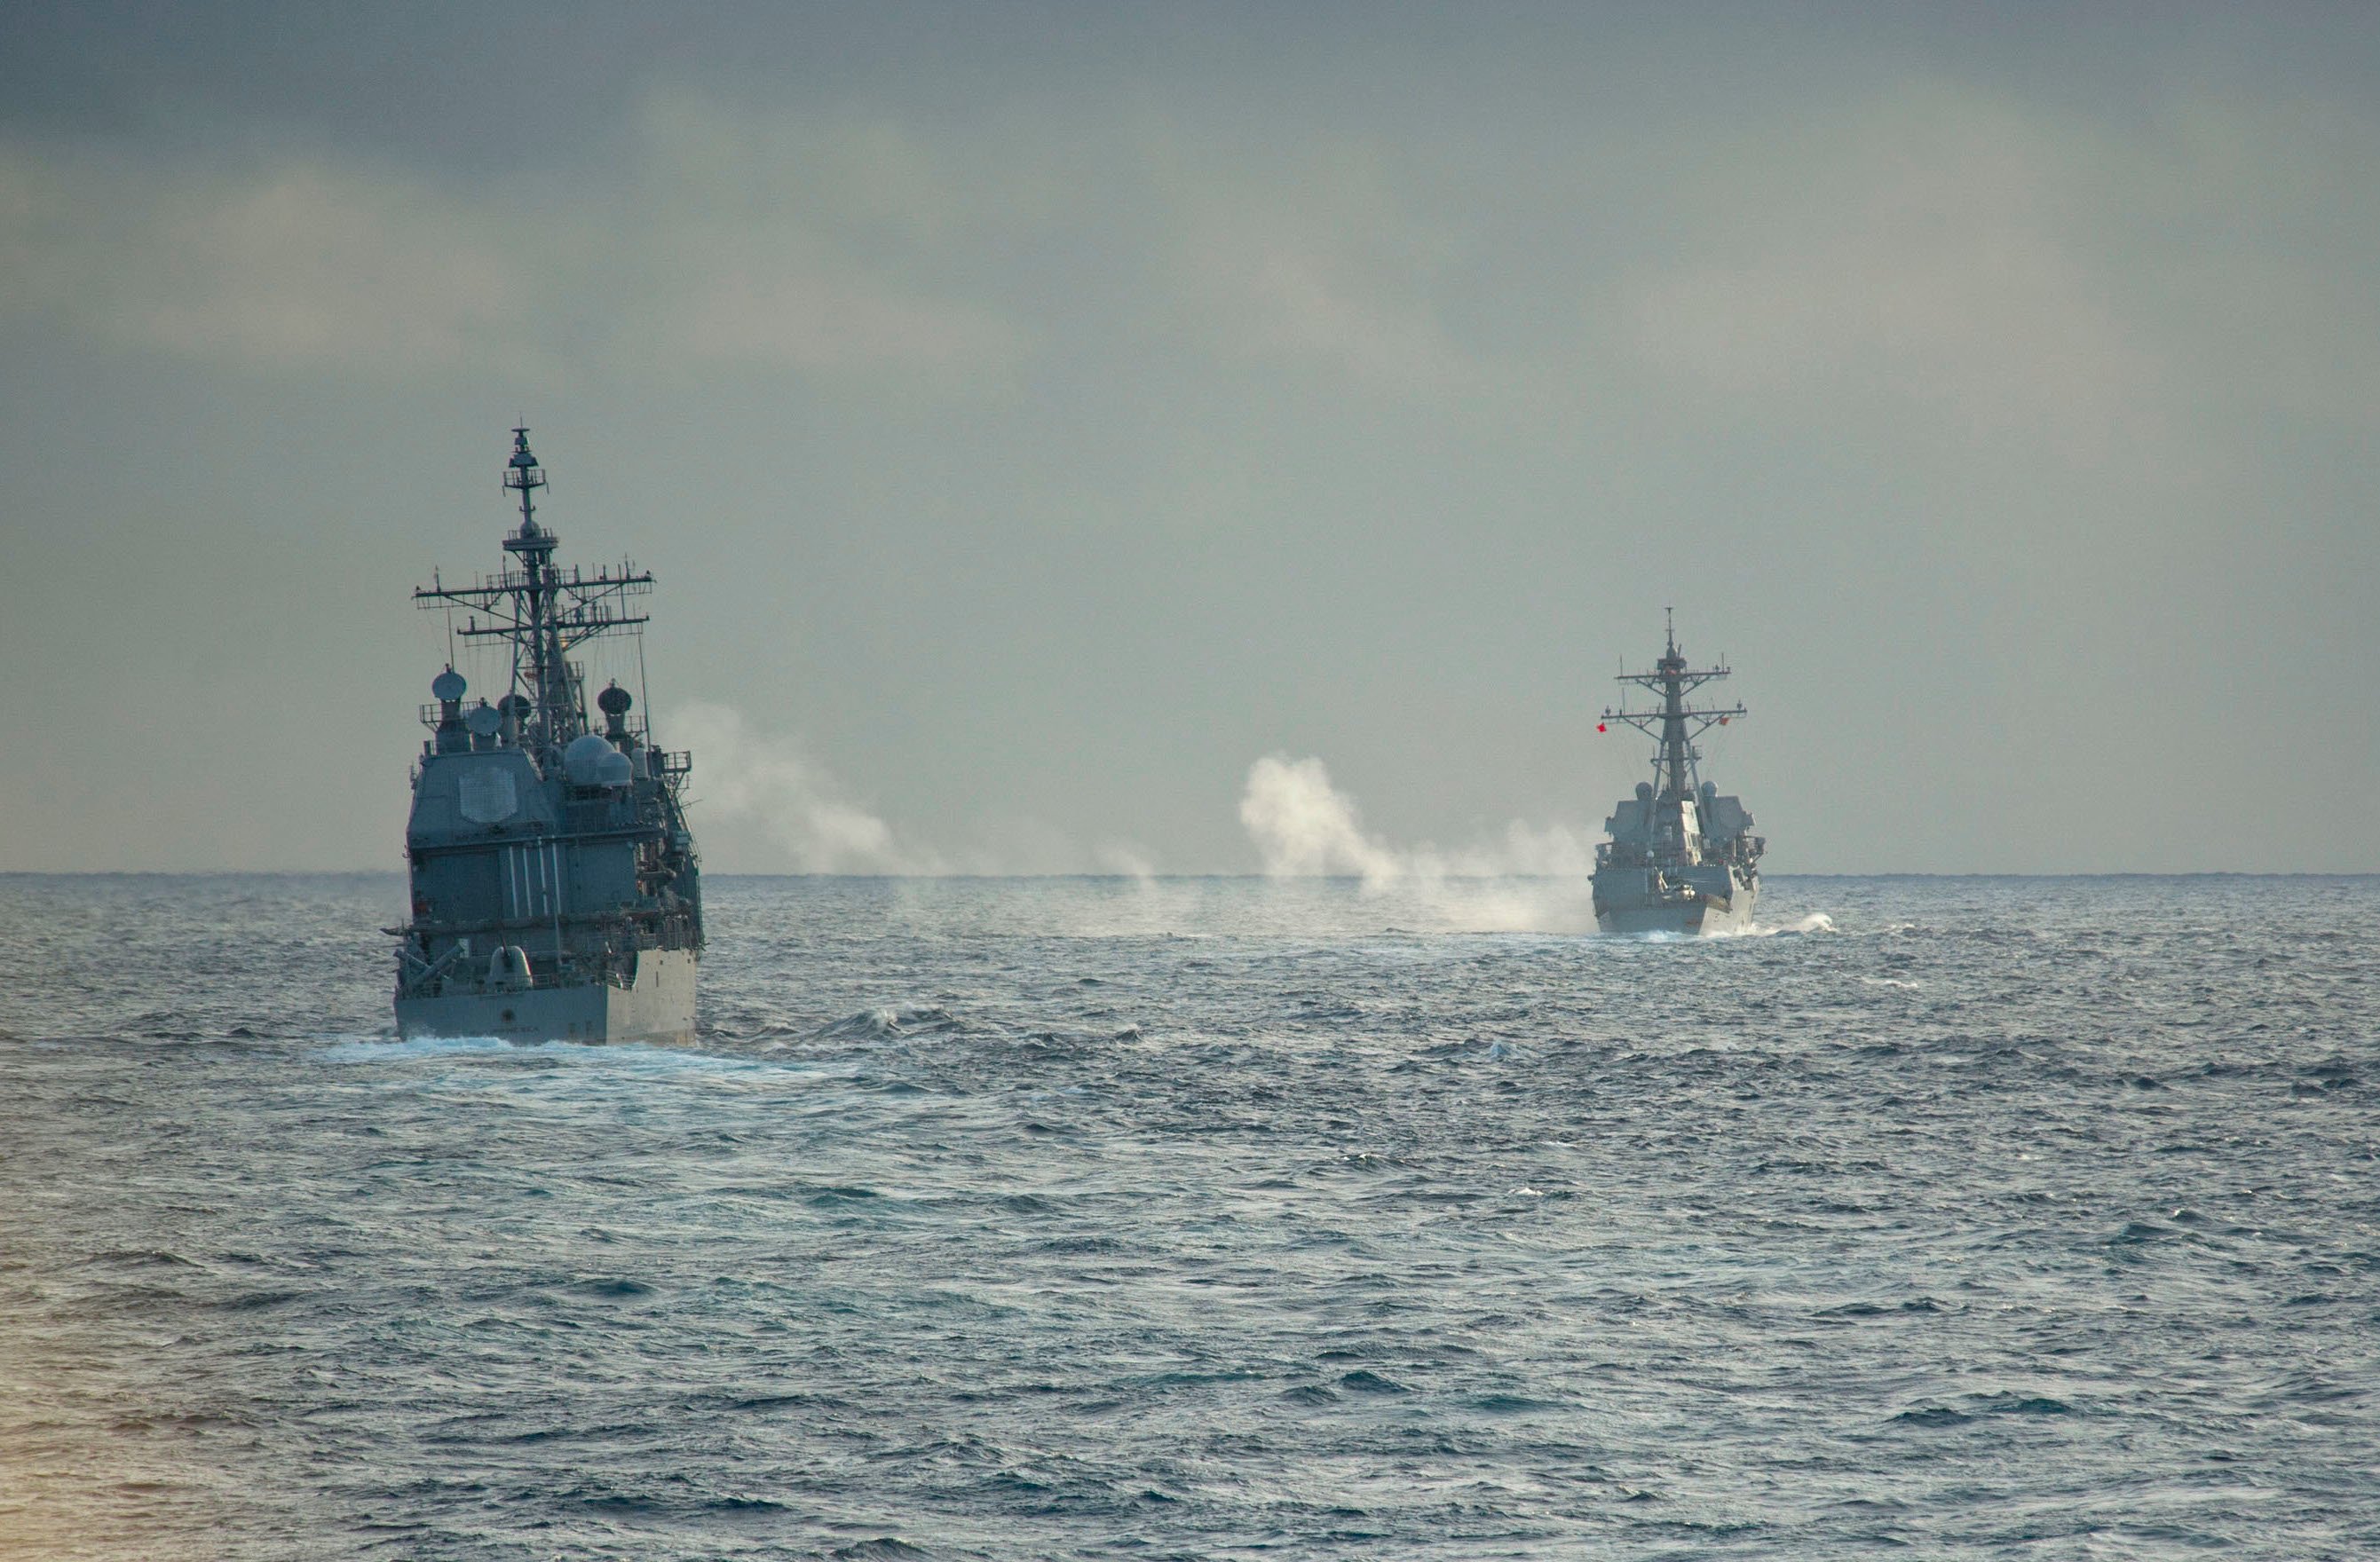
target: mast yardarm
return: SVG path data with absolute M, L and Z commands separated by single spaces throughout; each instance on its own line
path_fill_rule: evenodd
M 589 729 L 578 669 L 568 660 L 572 649 L 601 635 L 633 630 L 648 622 L 648 616 L 630 611 L 633 599 L 650 592 L 654 576 L 625 562 L 618 569 L 558 568 L 552 561 L 559 535 L 536 522 L 536 491 L 547 484 L 522 426 L 513 429 L 516 440 L 503 479 L 504 490 L 517 495 L 521 524 L 501 544 L 519 563 L 493 576 L 481 576 L 470 587 L 445 587 L 441 578 L 413 593 L 421 606 L 452 605 L 487 615 L 488 623 L 474 617 L 456 634 L 465 638 L 500 637 L 511 644 L 513 689 L 529 702 L 523 744 L 541 758 Z
M 1699 784 L 1698 763 L 1701 756 L 1693 740 L 1710 727 L 1749 714 L 1742 705 L 1725 708 L 1688 706 L 1684 696 L 1702 684 L 1731 675 L 1726 664 L 1691 671 L 1674 637 L 1673 610 L 1664 610 L 1670 621 L 1665 652 L 1652 672 L 1619 673 L 1616 682 L 1641 686 L 1660 696 L 1658 709 L 1632 710 L 1624 707 L 1605 709 L 1601 720 L 1623 721 L 1656 738 L 1658 745 L 1654 762 L 1657 794 L 1665 801 L 1689 797 Z

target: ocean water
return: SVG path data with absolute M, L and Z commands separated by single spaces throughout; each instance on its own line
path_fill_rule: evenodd
M 1772 879 L 1762 936 L 1686 942 L 1594 938 L 1574 883 L 1461 884 L 1369 896 L 1352 882 L 718 879 L 699 1043 L 679 1049 L 392 1040 L 382 926 L 400 914 L 395 877 L 0 878 L 0 1555 L 118 1558 L 1376 1557 L 2362 1557 L 2380 1542 L 2380 879 Z

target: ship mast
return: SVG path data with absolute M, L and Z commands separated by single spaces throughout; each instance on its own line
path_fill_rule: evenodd
M 529 447 L 527 426 L 517 426 L 503 481 L 505 491 L 517 495 L 520 524 L 501 544 L 519 565 L 468 587 L 446 587 L 441 579 L 413 594 L 420 606 L 459 605 L 488 615 L 491 623 L 473 618 L 455 634 L 466 639 L 501 637 L 511 645 L 514 682 L 527 684 L 535 731 L 523 736 L 534 752 L 551 752 L 588 729 L 570 651 L 589 639 L 613 633 L 636 634 L 648 616 L 628 611 L 632 599 L 650 593 L 654 576 L 625 563 L 619 569 L 559 568 L 552 562 L 559 536 L 536 521 L 535 491 L 546 486 L 545 475 Z
M 1731 675 L 1726 664 L 1691 671 L 1675 639 L 1673 609 L 1664 609 L 1668 625 L 1665 651 L 1652 672 L 1619 674 L 1617 682 L 1644 687 L 1660 696 L 1658 709 L 1632 710 L 1621 707 L 1604 710 L 1603 721 L 1621 720 L 1656 738 L 1658 745 L 1654 765 L 1659 799 L 1671 802 L 1688 796 L 1697 781 L 1700 752 L 1692 740 L 1711 726 L 1748 714 L 1742 706 L 1721 708 L 1688 706 L 1684 696 L 1702 684 Z
M 550 575 L 557 537 L 536 524 L 534 491 L 545 485 L 544 474 L 528 447 L 526 426 L 515 427 L 516 444 L 503 480 L 505 490 L 517 492 L 521 521 L 517 531 L 502 541 L 503 548 L 521 560 L 527 620 L 516 642 L 516 677 L 519 674 L 518 657 L 525 642 L 529 663 L 528 680 L 548 743 L 566 743 L 584 723 L 584 713 L 576 708 L 558 629 L 554 626 Z

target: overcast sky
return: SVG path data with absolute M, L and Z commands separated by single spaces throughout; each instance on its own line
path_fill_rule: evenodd
M 9 6 L 0 30 L 0 868 L 397 867 L 417 709 L 446 653 L 412 586 L 498 563 L 508 426 L 530 422 L 567 561 L 635 556 L 660 575 L 648 654 L 659 735 L 697 748 L 697 829 L 714 870 L 1255 871 L 1251 786 L 1304 776 L 1359 815 L 1355 848 L 1559 867 L 1645 769 L 1644 740 L 1593 731 L 1619 663 L 1655 656 L 1669 603 L 1692 657 L 1728 656 L 1751 718 L 1710 738 L 1708 772 L 1758 815 L 1775 871 L 2379 870 L 2380 7 L 1390 5 L 534 6 L 455 5 Z

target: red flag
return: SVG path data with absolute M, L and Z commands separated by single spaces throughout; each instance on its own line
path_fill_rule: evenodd
M 1599 721 L 1597 730 L 1599 733 L 1607 732 L 1607 725 Z

